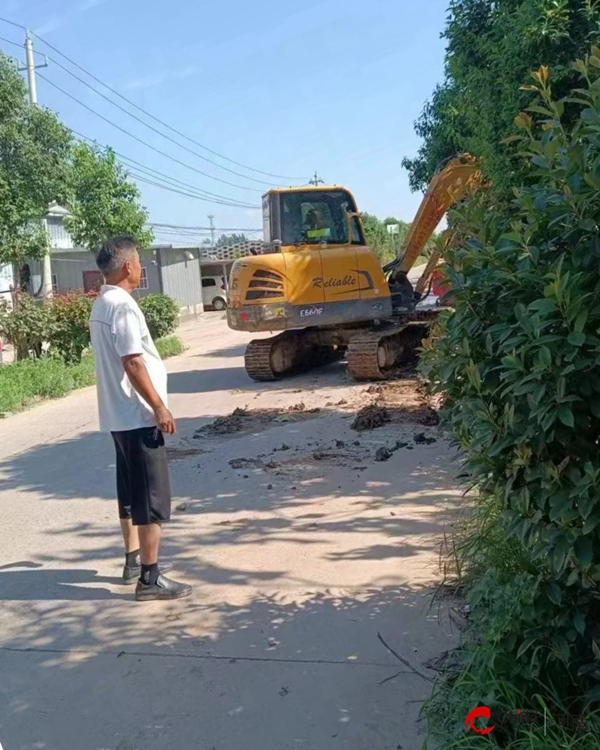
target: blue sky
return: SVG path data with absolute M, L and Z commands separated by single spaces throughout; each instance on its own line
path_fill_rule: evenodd
M 315 168 L 327 182 L 346 185 L 354 192 L 361 210 L 411 220 L 420 198 L 411 193 L 401 159 L 416 152 L 419 144 L 412 125 L 436 83 L 442 79 L 444 44 L 440 38 L 448 0 L 305 0 L 301 2 L 217 0 L 3 0 L 1 15 L 29 27 L 66 55 L 148 111 L 206 146 L 236 161 L 264 171 L 308 180 Z M 259 205 L 263 185 L 226 172 L 178 148 L 112 106 L 53 64 L 40 73 L 126 130 L 188 165 L 176 164 L 130 138 L 38 78 L 38 102 L 55 110 L 68 126 L 162 172 L 227 198 Z M 205 203 L 139 183 L 152 222 L 205 226 L 207 213 L 213 213 L 218 227 L 260 227 L 260 212 Z M 273 184 L 290 182 L 251 173 L 200 150 L 221 165 Z M 0 22 L 0 36 L 21 42 L 21 30 Z M 246 190 L 211 180 L 187 167 L 251 188 Z M 36 51 L 53 53 L 36 39 Z M 13 55 L 19 51 L 0 42 Z

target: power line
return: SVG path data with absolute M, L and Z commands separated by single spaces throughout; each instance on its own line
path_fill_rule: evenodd
M 58 85 L 39 73 L 39 77 L 68 97 L 98 117 L 130 137 L 147 147 L 167 158 L 182 165 L 191 170 L 216 181 L 244 190 L 254 192 L 263 192 L 258 189 L 236 184 L 220 178 L 213 176 L 186 163 L 174 157 L 150 144 L 127 130 L 118 125 L 110 119 L 101 114 Z
M 247 208 L 255 208 L 254 205 L 228 198 L 205 190 L 191 183 L 186 182 L 155 169 L 147 166 L 138 161 L 111 148 L 113 152 L 119 159 L 123 166 L 130 170 L 134 164 L 135 168 L 148 173 L 152 177 L 156 176 L 208 197 L 214 198 L 218 201 L 230 204 L 234 207 Z M 78 138 L 89 142 L 97 146 L 100 145 L 96 140 L 82 134 L 77 131 L 70 129 L 73 134 Z M 131 164 L 126 163 L 131 161 Z
M 4 22 L 11 25 L 26 31 L 26 27 L 21 24 L 15 22 L 5 18 L 1 17 L 0 16 L 0 21 Z
M 205 231 L 210 231 L 212 227 L 181 225 L 164 224 L 153 222 L 148 222 L 148 226 L 172 229 L 181 229 Z M 239 232 L 262 231 L 257 228 L 242 228 L 238 227 L 230 228 L 214 227 L 215 231 L 228 232 Z
M 292 177 L 275 174 L 259 170 L 229 158 L 209 148 L 203 144 L 193 139 L 169 125 L 138 105 L 98 78 L 44 39 L 33 31 L 34 36 L 64 59 L 108 90 L 148 117 L 179 136 L 208 152 L 226 161 L 249 171 L 275 178 L 296 181 L 300 181 L 304 179 L 300 177 Z M 18 24 L 13 25 L 23 28 L 26 28 Z
M 140 123 L 155 133 L 171 142 L 191 154 L 223 170 L 251 181 L 261 184 L 272 186 L 271 182 L 255 178 L 225 167 L 182 144 L 173 138 L 167 135 L 130 112 L 124 107 L 115 102 L 96 88 L 74 73 L 52 57 L 47 57 L 51 62 L 60 68 L 114 106 L 136 121 Z
M 243 207 L 255 210 L 260 210 L 260 206 L 244 205 L 231 204 L 212 199 L 210 200 L 202 196 L 197 195 L 168 186 L 148 179 L 139 175 L 132 174 L 135 178 L 147 184 L 155 186 L 162 189 L 188 197 L 196 198 L 205 201 L 233 207 Z
M 192 190 L 206 195 L 206 198 L 196 195 L 191 195 L 188 197 L 194 197 L 209 202 L 213 202 L 232 207 L 255 208 L 253 205 L 236 201 L 233 199 L 229 200 L 224 196 L 219 196 L 204 190 L 198 187 L 182 181 L 153 169 L 123 155 L 113 152 L 118 156 L 137 165 L 137 167 L 151 176 L 155 176 L 152 173 L 162 178 Z M 75 135 L 88 141 L 93 143 L 97 143 L 95 140 L 71 130 Z M 0 36 L 0 41 L 12 44 L 18 47 L 23 45 Z M 130 169 L 129 165 L 124 164 L 124 166 Z M 214 198 L 218 200 L 211 200 Z

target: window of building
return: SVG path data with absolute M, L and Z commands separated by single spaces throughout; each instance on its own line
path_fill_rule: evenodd
M 56 273 L 51 275 L 51 280 L 52 290 L 53 294 L 58 294 L 58 282 Z
M 148 281 L 147 273 L 147 269 L 146 267 L 142 267 L 141 272 L 140 283 L 138 287 L 138 289 L 144 290 L 149 288 Z

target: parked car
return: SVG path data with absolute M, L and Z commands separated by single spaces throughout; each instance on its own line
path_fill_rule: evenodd
M 208 276 L 202 278 L 202 296 L 204 306 L 211 307 L 216 310 L 225 310 L 227 305 L 226 296 L 227 290 L 225 277 L 221 276 Z

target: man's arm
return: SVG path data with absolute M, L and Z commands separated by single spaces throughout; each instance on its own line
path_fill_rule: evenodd
M 171 413 L 165 406 L 161 398 L 157 392 L 148 374 L 146 367 L 140 354 L 133 354 L 122 357 L 123 366 L 129 380 L 136 391 L 149 405 L 153 410 L 157 421 L 157 425 L 161 431 L 169 434 L 173 434 L 177 431 L 174 419 Z

